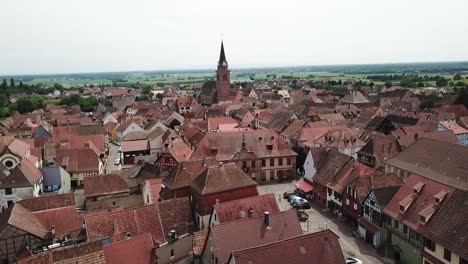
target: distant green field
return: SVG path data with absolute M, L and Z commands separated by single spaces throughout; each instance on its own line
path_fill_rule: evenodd
M 53 86 L 56 82 L 62 85 L 66 88 L 83 86 L 88 85 L 112 85 L 114 81 L 122 82 L 130 84 L 143 84 L 169 86 L 172 85 L 181 85 L 200 84 L 208 80 L 215 78 L 215 73 L 213 69 L 213 72 L 197 73 L 168 73 L 164 74 L 138 73 L 131 73 L 121 76 L 121 78 L 109 79 L 101 78 L 103 79 L 82 78 L 78 77 L 74 78 L 69 77 L 41 78 L 40 76 L 24 82 L 30 84 L 41 84 L 47 87 Z M 271 81 L 285 78 L 309 81 L 317 80 L 324 77 L 328 77 L 336 79 L 345 79 L 351 77 L 355 77 L 370 82 L 366 77 L 371 74 L 354 74 L 330 72 L 315 72 L 311 71 L 299 72 L 286 72 L 262 73 L 240 73 L 232 72 L 231 81 L 249 81 L 251 76 L 258 80 L 262 80 Z M 453 79 L 453 74 L 419 73 L 421 75 L 434 76 L 439 75 L 451 80 Z M 375 85 L 384 85 L 383 81 L 373 81 Z M 435 82 L 426 82 L 426 85 L 435 86 Z M 461 80 L 468 85 L 468 79 Z M 398 73 L 385 73 L 388 74 L 400 74 Z

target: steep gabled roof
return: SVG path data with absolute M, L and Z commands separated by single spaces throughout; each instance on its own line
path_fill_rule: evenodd
M 189 186 L 192 182 L 195 179 L 209 166 L 219 164 L 216 160 L 212 158 L 203 158 L 201 159 L 196 159 L 188 160 L 180 162 L 175 170 L 168 176 L 163 179 L 163 183 L 169 188 L 173 190 Z
M 107 195 L 119 193 L 124 193 L 129 191 L 127 184 L 124 179 L 119 176 L 121 175 L 113 174 L 106 174 L 102 175 L 94 176 L 89 176 L 84 178 L 84 195 L 86 198 L 91 197 Z
M 167 237 L 171 230 L 175 230 L 177 237 L 194 231 L 193 228 L 194 220 L 192 216 L 192 211 L 190 202 L 188 196 L 183 198 L 179 198 L 162 201 L 158 202 L 157 204 L 164 235 Z
M 455 188 L 445 185 L 421 176 L 412 173 L 405 183 L 401 187 L 384 209 L 384 213 L 397 220 L 414 230 L 423 235 L 428 231 L 430 223 L 434 216 L 438 214 L 439 209 L 443 207 L 446 202 L 454 192 Z M 437 202 L 434 196 L 443 191 L 447 193 L 441 202 Z M 426 216 L 426 224 L 421 223 L 421 216 Z M 401 207 L 406 207 L 402 214 Z M 433 212 L 428 214 L 429 211 Z
M 25 199 L 16 202 L 20 204 L 24 207 L 32 212 L 55 209 L 58 208 L 71 206 L 75 206 L 75 198 L 74 193 L 69 193 L 65 194 L 61 194 L 46 196 L 37 197 Z
M 468 175 L 466 172 L 468 169 L 468 164 L 465 159 L 468 155 L 468 147 L 457 144 L 452 144 L 442 141 L 426 138 L 421 138 L 413 144 L 387 161 L 386 164 L 423 176 L 436 181 L 456 187 L 460 189 L 468 190 Z
M 106 211 L 87 214 L 84 216 L 87 229 L 87 235 L 89 240 L 101 239 L 107 237 L 111 238 L 112 243 L 126 239 L 129 232 L 133 238 L 134 237 L 150 233 L 154 241 L 158 244 L 164 243 L 165 239 L 157 205 L 149 205 L 143 207 L 133 208 L 124 210 L 120 209 L 112 211 Z
M 204 195 L 216 193 L 249 187 L 258 185 L 255 181 L 254 181 L 234 163 L 230 163 L 228 164 L 224 164 L 207 167 L 204 172 L 193 181 L 190 186 L 194 190 L 200 194 Z
M 323 231 L 302 235 L 266 244 L 240 250 L 232 252 L 230 259 L 234 259 L 236 264 L 271 263 L 283 263 L 306 264 L 314 263 L 331 264 L 345 263 L 345 259 L 337 235 L 328 229 Z
M 434 217 L 426 234 L 428 238 L 442 245 L 442 246 L 459 255 L 464 259 L 468 259 L 468 247 L 466 246 L 468 243 L 468 219 L 467 215 L 468 209 L 468 191 L 456 190 L 455 191 L 452 196 L 448 199 L 446 203 Z
M 259 158 L 265 158 L 287 156 L 293 156 L 297 155 L 285 142 L 277 133 L 271 130 L 248 130 L 244 131 L 232 131 L 214 133 L 210 133 L 204 136 L 197 148 L 192 154 L 192 158 L 212 157 L 219 161 L 230 161 L 236 153 L 240 152 L 242 148 L 242 143 L 244 140 L 247 152 L 252 152 Z M 267 148 L 268 143 L 272 145 L 271 150 Z M 212 151 L 216 148 L 216 152 Z
M 274 194 L 265 194 L 267 195 L 254 196 L 216 204 L 213 206 L 216 213 L 217 217 L 219 223 L 224 223 L 247 218 L 261 216 L 267 211 L 271 213 L 275 213 L 280 211 L 279 207 L 276 201 Z
M 47 236 L 48 231 L 42 224 L 33 214 L 33 213 L 24 207 L 20 204 L 15 203 L 14 205 L 10 207 L 0 215 L 0 230 L 8 224 L 25 231 L 35 236 L 43 239 Z
M 131 239 L 124 240 L 107 245 L 103 246 L 104 256 L 106 263 L 121 264 L 134 263 L 149 264 L 153 264 L 157 263 L 156 256 L 154 253 L 155 244 L 154 246 L 153 241 L 151 234 L 145 234 L 140 236 L 131 238 Z
M 231 252 L 244 249 L 262 245 L 273 242 L 297 236 L 302 234 L 302 229 L 295 210 L 286 211 L 270 214 L 270 229 L 267 229 L 264 223 L 264 216 L 255 217 L 226 223 L 218 225 L 211 226 L 209 231 L 212 238 L 212 245 L 216 248 L 220 263 L 227 263 Z M 205 244 L 204 250 L 208 250 Z

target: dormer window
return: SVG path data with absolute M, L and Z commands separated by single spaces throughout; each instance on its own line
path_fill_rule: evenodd
M 413 186 L 413 189 L 415 193 L 419 193 L 421 191 L 425 184 L 424 182 L 419 182 Z
M 424 216 L 420 216 L 420 223 L 424 225 L 425 223 L 426 225 L 426 217 Z
M 448 193 L 446 190 L 443 190 L 439 192 L 435 195 L 434 196 L 435 202 L 438 204 L 440 204 Z
M 211 151 L 212 154 L 217 154 L 217 148 L 212 148 Z
M 402 214 L 406 211 L 406 207 L 402 205 L 400 205 L 400 213 Z

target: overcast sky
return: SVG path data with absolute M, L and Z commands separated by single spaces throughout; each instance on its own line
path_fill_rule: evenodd
M 227 58 L 231 68 L 250 67 L 301 65 L 346 64 L 402 62 L 453 61 L 468 60 L 468 0 L 283 0 L 279 1 L 267 0 L 212 0 L 208 1 L 198 0 L 179 1 L 175 0 L 76 0 L 1 0 L 0 8 L 0 74 L 24 74 L 179 69 L 215 68 L 219 53 L 220 40 L 223 34 Z

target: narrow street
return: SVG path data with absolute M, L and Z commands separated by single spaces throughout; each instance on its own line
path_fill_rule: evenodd
M 365 263 L 373 264 L 386 263 L 383 257 L 379 255 L 375 249 L 372 246 L 361 239 L 357 239 L 352 236 L 352 227 L 346 223 L 342 223 L 335 219 L 331 212 L 327 212 L 311 203 L 311 209 L 305 210 L 309 216 L 309 220 L 301 223 L 304 233 L 309 233 L 329 229 L 339 236 L 339 240 L 345 256 L 353 256 L 361 260 Z M 287 200 L 283 199 L 283 192 L 294 190 L 296 181 L 292 182 L 258 186 L 258 190 L 260 195 L 271 193 L 275 194 L 277 200 L 281 211 L 288 210 L 292 208 Z
M 108 144 L 109 146 L 109 153 L 107 161 L 105 167 L 105 173 L 109 173 L 113 171 L 121 170 L 121 165 L 115 165 L 114 163 L 118 154 L 119 154 L 119 146 L 109 142 Z

